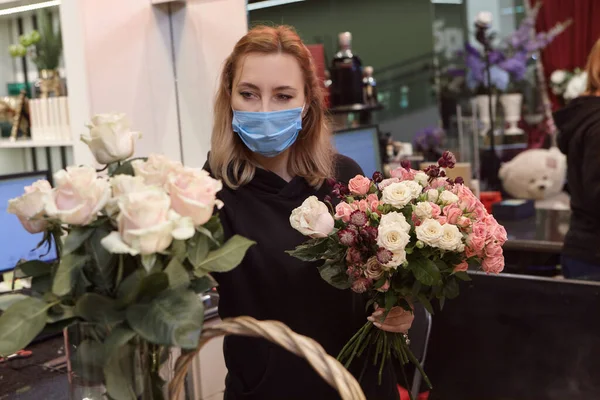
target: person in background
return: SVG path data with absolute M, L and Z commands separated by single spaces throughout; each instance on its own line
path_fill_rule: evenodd
M 558 136 L 558 145 L 561 151 L 567 155 L 567 177 L 571 199 L 572 213 L 569 230 L 565 239 L 562 258 L 562 268 L 566 278 L 600 280 L 600 38 L 590 53 L 587 68 L 588 81 L 586 93 L 572 101 L 564 108 L 554 114 L 555 122 L 560 132 Z
M 325 181 L 331 177 L 346 182 L 363 171 L 353 160 L 335 153 L 332 144 L 330 128 L 326 120 L 321 89 L 309 51 L 292 28 L 280 27 L 255 27 L 242 37 L 225 63 L 215 103 L 215 118 L 208 164 L 212 175 L 225 183 L 220 195 L 226 206 L 219 212 L 226 238 L 238 233 L 256 242 L 249 250 L 241 264 L 229 273 L 215 274 L 220 295 L 219 312 L 221 318 L 247 315 L 260 320 L 279 320 L 298 333 L 311 337 L 321 344 L 334 357 L 369 317 L 382 329 L 391 332 L 406 332 L 412 324 L 413 314 L 398 308 L 393 309 L 383 322 L 380 310 L 368 316 L 364 298 L 351 292 L 336 289 L 321 279 L 316 264 L 299 261 L 285 253 L 305 241 L 305 237 L 290 226 L 290 213 L 312 194 L 322 200 L 332 191 Z M 339 399 L 339 395 L 322 380 L 305 361 L 261 339 L 227 337 L 223 346 L 227 370 L 225 400 L 274 400 Z M 384 372 L 382 385 L 377 384 L 378 371 L 370 356 L 361 384 L 368 399 L 387 400 L 398 399 L 396 378 L 391 362 Z M 361 358 L 350 369 L 358 378 L 364 365 Z

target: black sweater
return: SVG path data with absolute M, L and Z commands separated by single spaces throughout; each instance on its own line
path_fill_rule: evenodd
M 305 241 L 304 237 L 290 226 L 289 217 L 293 209 L 299 206 L 308 196 L 315 195 L 322 200 L 329 190 L 325 185 L 318 191 L 308 185 L 305 179 L 297 177 L 288 183 L 273 172 L 257 169 L 252 181 L 236 190 L 226 187 L 219 193 L 226 206 L 219 212 L 226 238 L 238 233 L 258 243 L 250 248 L 241 264 L 230 272 L 216 275 L 220 295 L 219 314 L 223 318 L 248 315 L 259 320 L 279 320 L 296 332 L 312 338 L 321 344 L 329 354 L 336 356 L 343 346 L 366 321 L 367 316 L 364 299 L 348 290 L 340 290 L 331 286 L 320 277 L 317 268 L 318 264 L 302 262 L 284 253 Z M 264 340 L 229 336 L 225 339 L 224 354 L 228 371 L 225 400 L 300 400 L 313 399 L 318 400 L 339 399 L 339 395 L 322 380 L 304 360 Z M 397 400 L 396 379 L 392 366 L 387 366 L 382 386 L 377 385 L 377 370 L 369 367 L 362 381 L 363 388 L 368 399 Z M 336 156 L 337 179 L 345 182 L 362 172 L 359 166 L 348 157 Z M 356 376 L 360 375 L 363 364 L 359 359 L 350 369 Z
M 574 100 L 554 115 L 556 124 L 560 132 L 558 136 L 558 145 L 561 151 L 567 155 L 567 174 L 569 190 L 571 195 L 571 205 L 572 213 L 569 231 L 565 238 L 564 253 L 574 258 L 600 265 L 600 97 L 584 96 Z

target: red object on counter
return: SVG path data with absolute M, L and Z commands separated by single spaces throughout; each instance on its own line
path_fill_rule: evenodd
M 502 197 L 501 192 L 481 192 L 480 195 L 480 199 L 482 203 L 485 207 L 488 213 L 492 214 L 492 205 L 494 204 L 502 201 Z
M 398 385 L 398 389 L 400 396 L 400 400 L 410 400 L 410 397 L 408 391 L 402 387 L 403 386 Z M 429 396 L 429 392 L 419 393 L 417 400 L 428 400 Z

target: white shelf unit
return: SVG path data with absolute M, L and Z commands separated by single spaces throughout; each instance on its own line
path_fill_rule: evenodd
M 0 148 L 36 148 L 59 147 L 73 147 L 73 141 L 44 141 L 27 139 L 15 140 L 6 139 L 2 139 L 0 142 Z

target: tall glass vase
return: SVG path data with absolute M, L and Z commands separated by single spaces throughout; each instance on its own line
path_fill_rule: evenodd
M 160 375 L 160 367 L 169 357 L 169 350 L 165 348 L 161 349 L 154 345 L 150 344 L 137 336 L 117 348 L 112 357 L 107 357 L 107 348 L 115 348 L 107 344 L 111 332 L 103 325 L 88 323 L 79 323 L 68 327 L 64 331 L 65 348 L 67 359 L 69 386 L 69 400 L 161 400 L 166 399 L 165 382 Z

